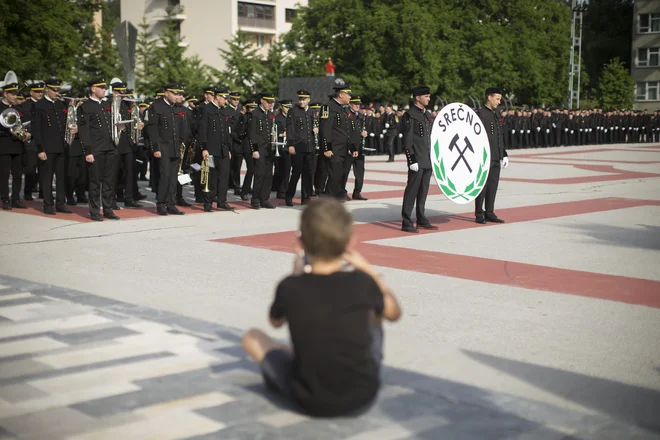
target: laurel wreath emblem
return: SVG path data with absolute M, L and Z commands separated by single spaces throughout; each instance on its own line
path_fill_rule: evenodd
M 488 152 L 484 148 L 482 162 L 479 167 L 476 179 L 459 192 L 450 178 L 446 175 L 443 158 L 440 155 L 440 151 L 439 142 L 436 140 L 434 147 L 435 161 L 439 160 L 439 165 L 434 162 L 434 173 L 444 194 L 448 197 L 453 200 L 461 198 L 467 201 L 470 199 L 465 196 L 474 197 L 479 195 L 486 182 L 487 174 L 487 170 L 484 170 L 488 159 Z

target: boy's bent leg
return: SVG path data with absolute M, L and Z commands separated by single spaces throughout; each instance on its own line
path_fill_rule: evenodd
M 254 362 L 258 364 L 261 369 L 266 384 L 274 388 L 287 398 L 292 399 L 291 384 L 294 357 L 290 346 L 278 342 L 273 339 L 260 330 L 256 329 L 250 329 L 242 339 L 242 346 L 246 352 Z

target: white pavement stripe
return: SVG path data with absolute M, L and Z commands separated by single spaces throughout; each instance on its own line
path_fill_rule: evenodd
M 4 343 L 0 343 L 0 357 L 5 357 L 28 353 L 37 353 L 42 351 L 67 347 L 68 345 L 48 337 L 39 337 L 33 338 Z
M 30 297 L 34 297 L 31 293 L 27 292 L 24 292 L 20 293 L 12 294 L 0 296 L 0 307 L 2 307 L 2 302 L 17 299 L 21 299 Z M 0 290 L 1 289 L 5 286 L 0 286 Z
M 56 331 L 62 329 L 68 329 L 88 326 L 103 323 L 110 322 L 110 320 L 94 314 L 89 313 L 81 315 L 66 317 L 35 322 L 19 323 L 0 323 L 0 338 L 4 338 L 27 335 L 37 333 L 49 331 Z
M 138 409 L 133 413 L 148 417 L 156 417 L 163 413 L 174 410 L 185 410 L 190 411 L 222 405 L 234 401 L 234 397 L 218 392 L 212 392 L 198 395 L 187 398 L 179 399 Z

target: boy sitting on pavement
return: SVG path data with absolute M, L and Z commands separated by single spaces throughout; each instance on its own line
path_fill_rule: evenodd
M 281 281 L 276 290 L 275 298 L 270 310 L 270 323 L 277 328 L 288 322 L 293 346 L 283 345 L 257 329 L 251 329 L 243 337 L 242 344 L 245 351 L 261 368 L 265 381 L 305 413 L 319 417 L 341 416 L 367 407 L 374 401 L 379 389 L 383 338 L 381 318 L 396 322 L 402 313 L 393 294 L 366 260 L 353 250 L 352 217 L 336 198 L 322 198 L 309 204 L 302 214 L 299 239 L 304 251 L 297 256 L 293 274 Z M 346 271 L 346 262 L 354 267 L 355 271 Z

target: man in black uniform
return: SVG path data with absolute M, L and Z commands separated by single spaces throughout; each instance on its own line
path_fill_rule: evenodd
M 286 206 L 293 206 L 293 200 L 299 180 L 302 174 L 301 193 L 301 206 L 309 203 L 312 190 L 313 156 L 315 152 L 315 137 L 318 132 L 318 128 L 314 126 L 314 116 L 309 108 L 309 104 L 311 96 L 309 91 L 300 89 L 297 93 L 299 103 L 288 112 L 286 121 L 287 143 L 287 152 L 291 159 L 292 170 L 285 197 Z
M 227 194 L 229 183 L 230 164 L 232 143 L 231 132 L 232 117 L 223 112 L 228 96 L 228 89 L 218 88 L 214 101 L 204 106 L 199 133 L 203 159 L 212 156 L 213 167 L 209 166 L 208 184 L 210 192 L 204 193 L 204 209 L 207 213 L 212 211 L 212 201 L 217 200 L 217 210 L 234 210 L 227 202 Z
M 241 139 L 241 150 L 246 163 L 246 172 L 241 189 L 241 200 L 247 201 L 249 198 L 249 194 L 252 193 L 252 188 L 254 173 L 254 161 L 248 137 L 248 124 L 250 117 L 251 119 L 250 113 L 254 111 L 258 106 L 257 101 L 260 99 L 256 98 L 250 98 L 244 102 L 244 112 L 241 116 L 239 127 L 239 136 Z
M 178 182 L 177 177 L 181 154 L 180 148 L 181 144 L 179 134 L 180 126 L 174 106 L 177 100 L 176 95 L 183 95 L 183 90 L 179 84 L 172 83 L 165 86 L 165 93 L 161 99 L 155 100 L 149 112 L 147 128 L 155 160 L 159 170 L 159 178 L 157 194 L 157 215 L 183 215 L 184 213 L 178 210 L 175 205 L 176 186 Z
M 285 199 L 291 172 L 291 158 L 285 146 L 278 146 L 279 156 L 275 158 L 275 170 L 273 178 L 273 186 L 272 190 L 276 192 L 277 199 Z M 277 130 L 277 141 L 283 143 L 286 137 L 286 125 L 287 115 L 292 106 L 292 100 L 287 99 L 279 102 L 280 107 L 275 116 L 275 123 Z
M 325 105 L 321 108 L 320 117 L 320 150 L 323 154 L 327 165 L 328 173 L 328 179 L 325 194 L 344 200 L 342 196 L 342 190 L 344 166 L 344 160 L 349 154 L 349 149 L 351 149 L 349 136 L 350 130 L 348 114 L 344 106 L 348 105 L 351 97 L 350 85 L 334 87 L 335 93 L 331 100 L 329 105 Z
M 72 213 L 65 205 L 66 187 L 66 171 L 65 167 L 66 161 L 65 138 L 67 110 L 63 102 L 58 98 L 61 81 L 53 77 L 45 82 L 45 97 L 35 104 L 35 118 L 33 122 L 33 135 L 40 162 L 39 171 L 44 200 L 44 213 L 55 216 L 55 212 Z M 56 200 L 54 204 L 52 192 L 53 176 L 56 176 Z M 78 130 L 73 127 L 72 132 Z
M 32 201 L 33 199 L 32 193 L 39 186 L 39 181 L 37 171 L 38 165 L 37 152 L 33 139 L 29 139 L 24 145 L 25 150 L 24 155 L 24 172 L 25 176 L 24 197 L 25 200 Z M 45 85 L 42 81 L 34 82 L 29 86 L 30 96 L 22 106 L 23 112 L 25 116 L 25 122 L 34 120 L 35 114 L 35 104 L 43 98 L 43 92 Z M 31 131 L 35 130 L 33 126 L 28 127 Z
M 117 148 L 114 144 L 112 137 L 110 104 L 103 100 L 106 90 L 106 81 L 101 78 L 96 78 L 88 82 L 90 93 L 89 99 L 78 107 L 77 113 L 83 152 L 88 166 L 89 188 L 89 207 L 91 219 L 97 221 L 103 220 L 100 214 L 101 204 L 103 208 L 103 217 L 114 220 L 120 219 L 111 208 L 115 191 L 115 170 L 117 159 Z
M 18 138 L 7 128 L 0 124 L 0 196 L 2 200 L 2 209 L 9 210 L 13 208 L 27 208 L 20 200 L 20 192 L 22 184 L 24 140 Z M 18 105 L 17 99 L 18 83 L 11 83 L 5 85 L 3 89 L 3 97 L 0 103 L 0 113 L 9 108 L 13 108 L 18 112 L 22 122 L 25 122 L 23 113 Z M 8 182 L 10 171 L 12 176 L 12 192 L 10 197 Z M 25 140 L 29 139 L 30 135 L 28 132 Z
M 88 199 L 84 196 L 88 186 L 88 176 L 87 163 L 83 152 L 82 143 L 79 132 L 74 137 L 68 148 L 66 176 L 67 174 L 66 194 L 67 204 L 76 206 L 79 203 L 88 203 Z M 71 98 L 76 100 L 72 103 L 74 108 L 80 107 L 83 97 L 72 93 Z M 74 191 L 75 193 L 77 199 L 74 199 Z M 67 111 L 72 110 L 69 107 Z
M 417 233 L 419 228 L 436 230 L 437 226 L 431 225 L 425 214 L 425 204 L 428 193 L 430 180 L 432 173 L 432 166 L 430 158 L 432 120 L 432 116 L 426 109 L 430 101 L 430 87 L 423 85 L 415 87 L 412 93 L 415 104 L 404 114 L 402 123 L 403 127 L 403 145 L 409 169 L 407 183 L 404 193 L 402 209 L 402 232 Z M 416 203 L 416 212 L 417 228 L 412 224 L 412 210 Z
M 248 115 L 248 140 L 254 163 L 254 182 L 251 203 L 251 207 L 255 209 L 265 208 L 270 209 L 276 208 L 269 201 L 272 184 L 274 159 L 274 151 L 271 142 L 271 134 L 274 122 L 274 117 L 272 110 L 274 103 L 274 95 L 271 93 L 260 93 L 260 105 Z
M 395 145 L 398 134 L 398 126 L 397 122 L 396 115 L 391 104 L 386 105 L 386 112 L 383 118 L 383 133 L 385 136 L 385 143 L 387 147 L 387 151 L 389 155 L 387 162 L 393 162 L 395 154 Z
M 346 157 L 344 164 L 344 168 L 342 194 L 346 200 L 350 200 L 347 193 L 346 187 L 351 168 L 353 169 L 355 180 L 353 195 L 352 200 L 368 200 L 362 196 L 361 191 L 363 186 L 364 174 L 364 156 L 363 145 L 368 134 L 366 128 L 365 115 L 360 113 L 361 100 L 359 96 L 353 96 L 350 100 L 349 109 L 350 137 L 350 142 L 353 148 L 354 152 Z
M 480 118 L 487 133 L 490 147 L 490 167 L 488 177 L 485 186 L 475 200 L 475 215 L 477 223 L 484 224 L 488 221 L 495 223 L 504 223 L 504 220 L 499 219 L 494 212 L 494 204 L 499 181 L 500 171 L 500 166 L 506 168 L 508 165 L 508 156 L 504 146 L 503 134 L 502 127 L 496 114 L 497 109 L 500 103 L 502 95 L 502 90 L 498 88 L 488 88 L 485 93 L 486 100 L 484 106 L 475 112 Z M 486 209 L 484 214 L 484 199 Z
M 233 122 L 231 126 L 232 130 L 231 134 L 232 138 L 232 142 L 230 168 L 230 181 L 229 188 L 234 190 L 234 195 L 241 195 L 240 173 L 243 159 L 240 131 L 240 124 L 242 115 L 240 107 L 241 92 L 233 91 L 229 93 L 228 105 L 224 108 L 226 114 L 232 113 Z

